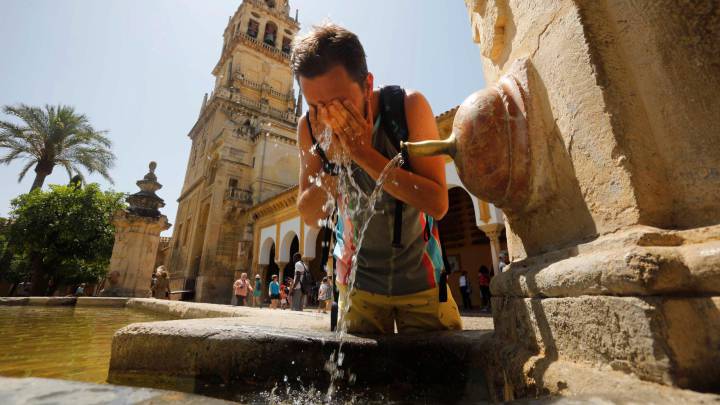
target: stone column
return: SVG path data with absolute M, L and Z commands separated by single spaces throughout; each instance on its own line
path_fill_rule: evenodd
M 161 188 L 154 173 L 156 166 L 155 162 L 150 163 L 150 172 L 142 179 L 136 183 L 142 190 L 128 197 L 129 208 L 116 213 L 113 218 L 113 223 L 116 229 L 115 238 L 109 271 L 109 284 L 100 294 L 106 296 L 146 297 L 150 291 L 151 277 L 153 272 L 160 239 L 160 233 L 170 227 L 167 217 L 160 214 L 158 208 L 164 206 L 163 200 L 156 195 L 155 191 Z
M 494 274 L 499 274 L 499 255 L 501 250 L 500 241 L 499 237 L 504 229 L 504 224 L 500 223 L 493 224 L 479 225 L 478 228 L 483 231 L 490 240 L 491 253 L 493 266 Z
M 282 284 L 283 281 L 285 276 L 284 273 L 285 266 L 286 266 L 288 262 L 276 262 L 277 267 L 278 265 L 279 271 L 279 279 L 278 281 Z

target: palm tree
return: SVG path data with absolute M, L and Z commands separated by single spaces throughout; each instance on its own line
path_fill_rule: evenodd
M 19 175 L 18 182 L 22 181 L 26 174 L 33 166 L 36 175 L 30 190 L 41 188 L 47 176 L 51 174 L 56 165 L 63 166 L 70 178 L 81 173 L 78 167 L 83 167 L 91 174 L 96 172 L 112 183 L 108 170 L 113 166 L 115 157 L 110 149 L 112 144 L 106 135 L 108 131 L 98 131 L 93 128 L 84 114 L 77 114 L 73 107 L 61 105 L 55 106 L 46 105 L 44 109 L 21 104 L 17 106 L 3 106 L 3 113 L 14 116 L 23 121 L 22 125 L 0 120 L 0 148 L 8 149 L 8 153 L 0 158 L 0 163 L 7 165 L 16 160 L 25 160 L 25 165 Z

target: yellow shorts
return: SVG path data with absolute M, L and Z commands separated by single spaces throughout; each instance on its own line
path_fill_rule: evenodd
M 460 317 L 458 308 L 449 290 L 447 302 L 439 302 L 438 287 L 412 294 L 395 296 L 377 294 L 355 289 L 350 298 L 351 304 L 347 317 L 348 333 L 365 334 L 394 334 L 396 324 L 399 333 L 408 333 L 444 330 L 462 330 L 462 321 Z M 340 293 L 339 310 L 341 315 L 346 304 L 345 299 L 347 286 L 338 284 Z

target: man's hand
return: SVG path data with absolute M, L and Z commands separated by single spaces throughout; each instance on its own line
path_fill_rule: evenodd
M 308 116 L 309 121 L 314 133 L 314 137 L 318 143 L 318 147 L 322 148 L 327 158 L 332 161 L 337 161 L 340 153 L 342 155 L 342 146 L 335 133 L 332 134 L 332 139 L 327 140 L 322 137 L 326 127 L 330 127 L 332 128 L 327 117 L 327 111 L 324 105 L 321 104 L 316 107 L 311 106 Z
M 344 152 L 354 161 L 359 163 L 366 156 L 366 152 L 372 148 L 372 140 L 373 124 L 370 103 L 370 98 L 367 98 L 366 110 L 368 116 L 363 118 L 363 114 L 348 100 L 333 100 L 329 104 L 320 107 L 319 118 L 331 126 L 333 130 L 333 142 L 338 141 Z

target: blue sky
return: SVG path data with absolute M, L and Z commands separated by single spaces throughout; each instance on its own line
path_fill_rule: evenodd
M 0 0 L 0 105 L 23 103 L 32 105 L 69 104 L 88 116 L 97 129 L 109 130 L 117 160 L 111 173 L 116 183 L 112 186 L 96 174 L 88 179 L 122 192 L 137 192 L 135 182 L 146 173 L 149 160 L 158 161 L 156 173 L 164 187 L 157 193 L 167 202 L 163 212 L 173 223 L 190 147 L 187 134 L 196 120 L 203 94 L 213 87 L 212 69 L 219 57 L 224 26 L 242 1 L 233 0 Z M 423 91 L 437 115 L 459 104 L 467 95 L 484 86 L 479 50 L 473 41 L 463 0 L 291 0 L 292 16 L 298 8 L 303 31 L 327 18 L 356 32 L 365 46 L 370 70 L 374 73 L 377 85 L 396 84 Z M 0 216 L 8 216 L 11 198 L 29 190 L 35 173 L 31 171 L 19 185 L 16 177 L 23 165 L 0 166 Z M 68 183 L 66 172 L 57 168 L 45 183 Z

